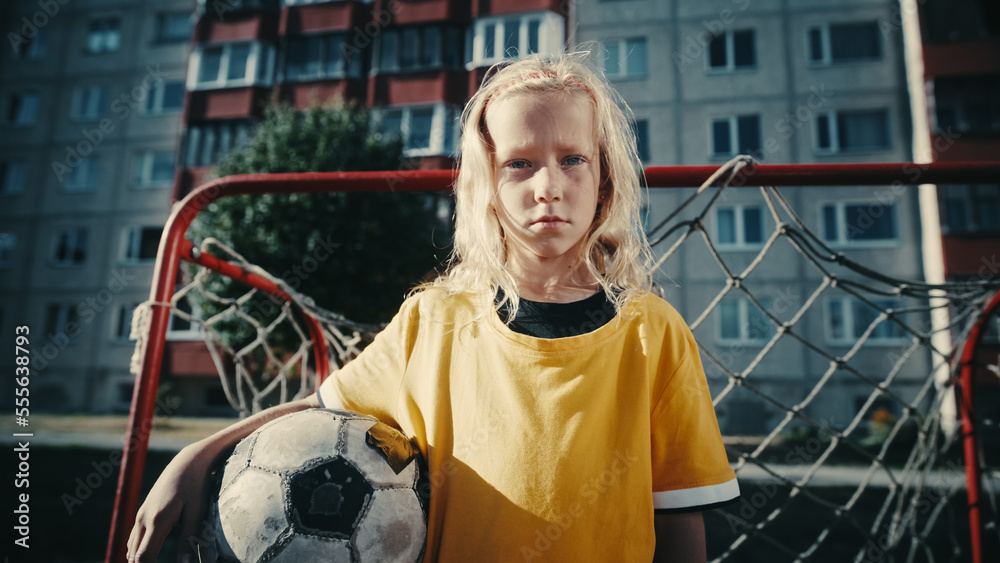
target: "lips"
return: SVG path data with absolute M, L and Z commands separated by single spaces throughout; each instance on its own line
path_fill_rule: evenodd
M 566 223 L 568 221 L 558 216 L 552 215 L 548 215 L 540 218 L 534 221 L 534 223 L 559 222 Z
M 558 228 L 569 223 L 567 221 L 557 216 L 543 216 L 532 223 L 533 226 L 538 226 L 543 229 Z

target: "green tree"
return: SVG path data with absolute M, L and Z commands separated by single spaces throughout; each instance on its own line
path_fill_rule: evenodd
M 296 290 L 315 299 L 316 304 L 360 323 L 386 322 L 398 308 L 407 291 L 428 276 L 446 256 L 447 235 L 438 218 L 442 195 L 396 192 L 338 194 L 277 194 L 230 197 L 214 203 L 200 215 L 192 230 L 196 240 L 212 235 L 242 254 L 248 261 L 285 280 Z M 222 158 L 213 176 L 256 173 L 392 170 L 409 167 L 398 138 L 385 138 L 374 131 L 369 111 L 348 103 L 298 109 L 288 105 L 271 106 L 247 143 Z M 232 296 L 237 288 L 210 288 Z

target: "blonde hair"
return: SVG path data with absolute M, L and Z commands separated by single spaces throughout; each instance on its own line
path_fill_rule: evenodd
M 598 71 L 592 69 L 584 60 L 589 53 L 574 53 L 552 58 L 531 57 L 511 63 L 500 63 L 489 70 L 482 86 L 466 105 L 461 121 L 460 166 L 455 188 L 456 202 L 456 219 L 454 247 L 448 270 L 431 285 L 445 288 L 451 293 L 473 292 L 494 295 L 499 287 L 504 296 L 497 308 L 509 301 L 511 309 L 507 319 L 514 319 L 519 303 L 517 282 L 506 266 L 506 246 L 498 216 L 493 210 L 497 200 L 497 184 L 495 155 L 486 126 L 485 113 L 488 105 L 508 96 L 557 92 L 584 96 L 595 108 L 596 133 L 600 158 L 600 194 L 598 213 L 586 237 L 583 253 L 587 268 L 619 312 L 633 295 L 651 289 L 650 251 L 640 220 L 641 196 L 638 172 L 641 168 L 630 121 L 631 111 Z

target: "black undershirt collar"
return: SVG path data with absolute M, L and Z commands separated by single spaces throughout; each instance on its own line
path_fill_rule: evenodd
M 516 317 L 508 326 L 515 332 L 533 337 L 550 339 L 576 336 L 593 331 L 609 322 L 615 315 L 614 305 L 609 301 L 604 291 L 600 290 L 594 295 L 579 301 L 567 303 L 540 302 L 520 299 Z M 505 304 L 498 312 L 502 322 L 506 323 L 509 316 L 509 305 Z M 497 302 L 503 299 L 503 292 L 498 290 Z

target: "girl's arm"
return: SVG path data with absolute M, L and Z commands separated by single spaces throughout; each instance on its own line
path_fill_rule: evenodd
M 701 512 L 692 512 L 675 514 L 654 514 L 654 526 L 656 537 L 656 545 L 653 563 L 704 563 L 707 557 L 704 525 Z
M 166 536 L 175 525 L 179 525 L 178 561 L 196 560 L 194 546 L 209 539 L 200 537 L 205 528 L 204 521 L 207 500 L 205 487 L 209 470 L 220 457 L 242 439 L 270 421 L 284 415 L 321 406 L 315 393 L 306 398 L 266 409 L 181 450 L 168 465 L 153 486 L 139 510 L 128 543 L 128 562 L 154 562 Z

